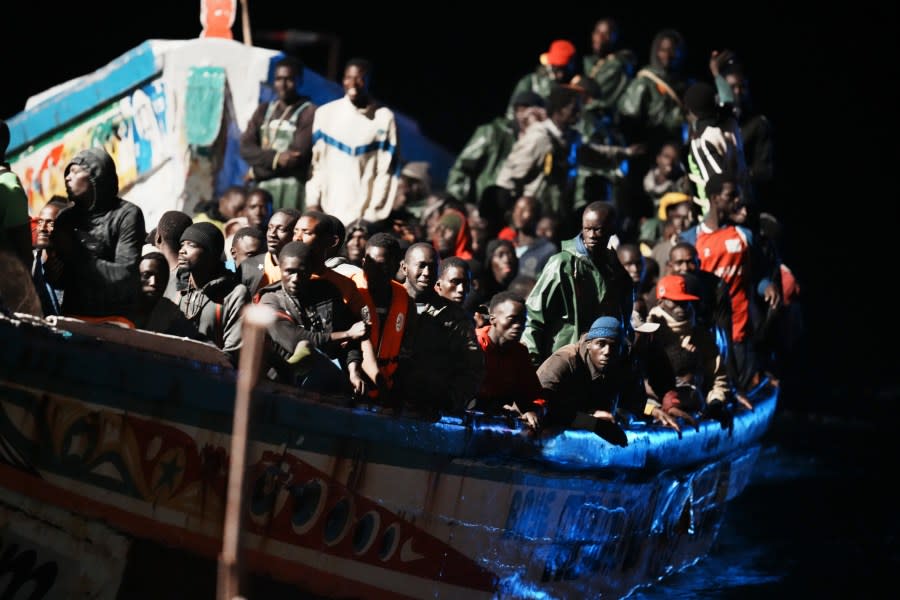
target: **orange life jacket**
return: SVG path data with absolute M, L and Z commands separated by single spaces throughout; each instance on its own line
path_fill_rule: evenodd
M 409 297 L 404 287 L 396 281 L 391 281 L 392 298 L 383 330 L 372 297 L 368 289 L 368 283 L 363 272 L 357 272 L 351 278 L 358 288 L 369 310 L 371 321 L 370 338 L 375 349 L 379 371 L 385 379 L 388 390 L 393 386 L 392 376 L 398 367 L 398 359 L 402 340 L 408 321 L 408 315 Z

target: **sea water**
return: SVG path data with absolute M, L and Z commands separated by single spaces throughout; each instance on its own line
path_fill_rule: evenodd
M 747 489 L 728 506 L 725 520 L 711 555 L 690 568 L 630 595 L 630 600 L 684 599 L 865 598 L 897 597 L 896 592 L 888 593 L 900 572 L 900 504 L 896 490 L 900 477 L 897 427 L 886 411 L 883 419 L 860 420 L 850 416 L 823 416 L 780 413 L 765 439 L 759 461 Z

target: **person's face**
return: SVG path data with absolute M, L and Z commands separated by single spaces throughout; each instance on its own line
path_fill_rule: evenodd
M 166 286 L 169 282 L 169 267 L 152 258 L 144 258 L 138 266 L 138 270 L 141 275 L 141 293 L 149 298 L 156 299 L 161 298 L 163 294 L 166 290 Z
M 317 235 L 315 229 L 318 224 L 318 220 L 316 218 L 308 216 L 303 216 L 296 223 L 293 234 L 293 240 L 300 241 L 312 246 L 317 239 Z
M 737 200 L 738 200 L 736 186 L 731 182 L 725 182 L 722 187 L 722 190 L 720 194 L 712 196 L 712 201 L 718 212 L 720 221 L 730 220 L 734 212 Z
M 350 235 L 345 244 L 347 257 L 353 264 L 359 264 L 363 256 L 366 252 L 367 238 L 365 231 L 361 230 L 355 230 Z M 384 251 L 383 247 L 381 250 Z
M 634 283 L 639 283 L 640 281 L 642 265 L 642 261 L 639 254 L 630 249 L 619 249 L 618 256 L 620 262 L 628 273 Z
M 522 197 L 515 203 L 511 219 L 514 228 L 519 231 L 523 230 L 528 231 L 534 228 L 535 204 L 533 200 L 527 197 Z
M 588 342 L 588 351 L 589 359 L 595 368 L 604 373 L 611 365 L 615 355 L 617 342 L 613 339 L 609 338 L 596 338 Z
M 605 21 L 599 21 L 594 28 L 591 37 L 591 44 L 594 53 L 602 55 L 615 44 L 615 34 L 609 22 Z
M 488 240 L 487 224 L 485 220 L 479 217 L 473 219 L 469 221 L 471 238 L 471 249 L 473 253 L 479 253 L 486 244 Z
M 470 278 L 468 273 L 464 268 L 453 266 L 446 269 L 436 283 L 435 288 L 438 294 L 451 301 L 460 304 L 464 301 L 470 290 Z
M 405 219 L 399 218 L 392 219 L 392 229 L 393 235 L 399 239 L 411 244 L 415 242 L 417 238 L 416 232 L 414 229 L 414 225 Z
M 434 288 L 437 276 L 437 254 L 433 249 L 425 247 L 417 247 L 409 254 L 408 259 L 403 261 L 402 268 L 407 286 L 412 289 L 417 298 L 429 290 Z
M 561 66 L 553 65 L 549 66 L 548 73 L 551 80 L 566 84 L 571 77 L 573 71 L 573 67 L 570 61 L 570 63 Z
M 249 236 L 244 236 L 237 240 L 233 245 L 231 249 L 231 254 L 236 267 L 240 265 L 245 259 L 263 252 L 262 242 L 256 238 Z
M 434 239 L 437 234 L 437 228 L 439 224 L 440 220 L 440 216 L 439 211 L 434 211 L 427 217 L 425 225 L 428 239 Z
M 184 240 L 181 244 L 178 254 L 178 267 L 187 269 L 188 271 L 193 272 L 199 266 L 205 265 L 208 261 L 208 253 L 204 248 L 195 242 L 188 240 Z
M 688 272 L 697 270 L 697 260 L 690 251 L 683 248 L 673 248 L 669 255 L 669 269 L 672 273 L 683 274 Z
M 368 74 L 362 69 L 355 64 L 346 68 L 342 80 L 342 85 L 345 93 L 348 99 L 355 104 L 364 104 L 367 98 Z
M 564 128 L 571 127 L 577 123 L 581 113 L 582 105 L 582 101 L 579 95 L 559 111 L 559 122 Z
M 489 321 L 498 339 L 501 346 L 507 343 L 518 342 L 523 334 L 526 320 L 526 311 L 525 307 L 522 303 L 508 300 L 496 305 L 489 318 Z
M 490 265 L 494 279 L 498 282 L 503 282 L 508 280 L 515 275 L 515 272 L 518 268 L 518 260 L 514 252 L 507 245 L 502 245 L 495 250 L 490 259 Z
M 88 170 L 84 167 L 78 164 L 72 164 L 69 168 L 65 176 L 65 183 L 67 192 L 70 197 L 77 200 L 87 196 L 92 188 L 92 183 L 90 179 Z
M 455 246 L 458 232 L 457 229 L 448 225 L 439 223 L 436 228 L 436 239 L 438 251 L 443 258 L 454 254 Z
M 550 217 L 542 217 L 537 223 L 535 231 L 536 235 L 547 239 L 551 241 L 555 241 L 556 235 L 556 222 Z
M 55 219 L 59 212 L 59 208 L 52 205 L 47 205 L 42 208 L 38 216 L 37 223 L 37 230 L 35 247 L 39 249 L 44 249 L 49 247 L 51 243 L 51 237 L 55 224 Z
M 268 251 L 272 254 L 277 256 L 283 246 L 287 244 L 291 240 L 294 230 L 293 223 L 290 216 L 282 212 L 280 212 L 273 215 L 267 227 L 266 239 Z
M 426 196 L 424 184 L 421 180 L 405 175 L 401 175 L 398 182 L 397 189 L 397 197 L 396 206 L 402 206 L 408 203 L 414 203 L 421 200 Z
M 660 150 L 656 158 L 656 164 L 660 169 L 670 168 L 675 164 L 678 159 L 678 150 L 672 145 L 666 143 Z
M 246 203 L 246 197 L 243 192 L 233 191 L 229 191 L 219 200 L 219 210 L 226 219 L 230 219 L 235 217 L 243 210 Z
M 293 69 L 288 66 L 279 66 L 275 71 L 273 83 L 273 88 L 279 100 L 290 102 L 296 97 L 297 78 Z
M 264 195 L 257 193 L 251 193 L 244 208 L 244 215 L 247 219 L 250 226 L 261 228 L 268 218 L 268 208 Z
M 612 220 L 609 212 L 588 210 L 583 213 L 582 222 L 582 233 L 584 243 L 589 253 L 596 256 L 602 249 L 606 248 L 613 233 L 612 228 Z
M 694 313 L 693 306 L 691 301 L 677 301 L 666 298 L 661 298 L 658 303 L 660 307 L 677 321 L 685 321 L 691 319 Z
M 674 69 L 679 66 L 681 57 L 680 52 L 674 39 L 669 38 L 663 38 L 658 45 L 656 54 L 660 64 L 666 70 Z
M 299 258 L 294 256 L 286 256 L 279 266 L 282 276 L 282 289 L 289 295 L 296 298 L 302 293 L 312 274 L 308 265 Z
M 533 113 L 533 107 L 530 107 L 522 105 L 518 105 L 514 107 L 514 118 L 517 124 L 517 127 L 520 132 L 526 130 L 531 121 L 531 116 Z
M 386 248 L 373 246 L 365 249 L 365 253 L 362 263 L 362 267 L 366 274 L 366 277 L 370 285 L 376 282 L 386 284 L 393 278 L 399 267 L 398 261 L 390 259 L 390 253 Z
M 668 215 L 668 219 L 677 234 L 682 233 L 690 227 L 693 221 L 693 215 L 690 206 L 688 202 L 682 202 L 669 209 Z
M 745 224 L 749 216 L 748 209 L 746 204 L 742 202 L 736 202 L 730 218 L 732 222 L 736 224 L 741 225 Z
M 741 106 L 743 101 L 746 89 L 746 83 L 741 76 L 732 73 L 725 76 L 725 80 L 730 87 L 733 93 L 735 106 Z

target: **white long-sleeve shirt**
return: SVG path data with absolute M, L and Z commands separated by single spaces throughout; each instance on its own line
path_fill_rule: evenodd
M 359 217 L 374 222 L 386 218 L 391 211 L 397 186 L 395 173 L 398 153 L 398 137 L 394 113 L 386 107 L 373 105 L 362 109 L 358 108 L 345 96 L 317 108 L 313 124 L 313 142 L 310 180 L 306 183 L 306 206 L 319 204 L 324 212 L 338 217 L 345 225 Z

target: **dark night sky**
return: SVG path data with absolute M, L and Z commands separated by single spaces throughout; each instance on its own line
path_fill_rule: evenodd
M 538 56 L 554 38 L 569 38 L 582 52 L 588 49 L 590 28 L 599 16 L 617 16 L 623 27 L 623 44 L 634 49 L 643 65 L 654 33 L 665 26 L 680 30 L 688 42 L 688 72 L 695 77 L 708 78 L 707 61 L 711 49 L 731 47 L 747 62 L 757 106 L 775 123 L 776 161 L 784 207 L 779 216 L 788 229 L 790 258 L 803 286 L 814 343 L 809 356 L 821 371 L 846 382 L 858 373 L 876 380 L 896 380 L 895 352 L 875 354 L 865 347 L 878 340 L 894 341 L 900 331 L 889 318 L 878 328 L 871 327 L 888 295 L 878 289 L 892 278 L 878 278 L 875 256 L 867 256 L 867 244 L 880 254 L 898 226 L 897 193 L 888 159 L 896 157 L 897 22 L 896 6 L 854 3 L 830 14 L 823 4 L 805 13 L 792 5 L 770 10 L 757 3 L 674 3 L 664 11 L 635 1 L 610 12 L 545 4 L 543 9 L 506 8 L 507 17 L 479 17 L 475 10 L 485 3 L 426 3 L 417 8 L 399 8 L 392 14 L 373 4 L 365 12 L 342 3 L 340 10 L 308 3 L 267 0 L 250 0 L 253 31 L 296 29 L 333 33 L 341 38 L 340 64 L 352 56 L 366 56 L 374 63 L 373 93 L 385 103 L 419 121 L 422 131 L 455 153 L 476 126 L 500 114 L 517 79 L 534 68 Z M 106 14 L 90 3 L 48 5 L 32 1 L 5 7 L 1 25 L 5 87 L 0 97 L 0 116 L 9 117 L 23 109 L 27 97 L 65 80 L 91 72 L 147 39 L 185 39 L 199 35 L 199 1 L 161 0 L 143 5 L 119 2 Z M 866 206 L 882 207 L 890 230 L 865 225 Z M 325 74 L 325 50 L 311 49 L 301 55 L 310 68 Z M 847 361 L 848 356 L 870 356 L 865 362 Z M 841 345 L 854 348 L 851 355 L 840 350 Z M 240 36 L 240 19 L 233 29 Z

